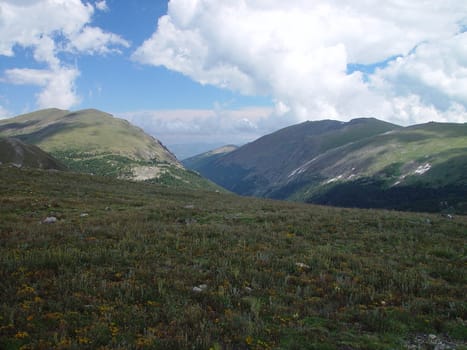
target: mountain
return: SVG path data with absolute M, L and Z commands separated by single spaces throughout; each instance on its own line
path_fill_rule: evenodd
M 218 159 L 235 150 L 238 149 L 238 146 L 232 145 L 226 145 L 207 152 L 202 153 L 196 156 L 188 158 L 182 161 L 182 163 L 185 167 L 202 173 L 209 170 L 214 162 Z
M 66 170 L 66 166 L 59 161 L 36 146 L 24 144 L 21 140 L 13 138 L 0 138 L 0 164 L 11 164 L 18 167 L 25 167 L 30 168 L 62 170 L 62 171 Z
M 324 152 L 357 140 L 396 129 L 398 126 L 373 119 L 360 119 L 347 123 L 329 120 L 313 122 L 307 122 L 282 129 L 243 146 L 234 151 L 228 153 L 213 161 L 208 169 L 199 167 L 201 173 L 215 182 L 228 189 L 243 195 L 267 196 L 273 188 L 286 184 L 289 180 L 289 174 L 306 162 Z
M 428 123 L 405 128 L 371 118 L 359 118 L 346 123 L 329 120 L 303 123 L 280 130 L 239 148 L 214 160 L 208 167 L 198 167 L 199 172 L 220 185 L 239 194 L 349 207 L 373 207 L 395 209 L 433 211 L 453 208 L 457 211 L 467 211 L 467 131 L 467 124 Z
M 72 112 L 58 109 L 46 109 L 18 116 L 14 118 L 0 121 L 0 136 L 7 137 L 15 137 L 26 143 L 38 146 L 65 164 L 70 170 L 101 175 L 141 181 L 145 180 L 176 185 L 186 185 L 204 188 L 218 188 L 191 171 L 187 171 L 171 152 L 158 140 L 148 135 L 142 130 L 132 125 L 127 121 L 116 118 L 109 114 L 95 109 L 90 109 Z

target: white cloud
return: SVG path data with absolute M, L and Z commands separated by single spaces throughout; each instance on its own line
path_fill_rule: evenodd
M 85 26 L 82 30 L 71 38 L 70 45 L 68 46 L 70 50 L 90 54 L 107 54 L 113 52 L 120 53 L 120 50 L 116 47 L 123 47 L 127 48 L 130 46 L 129 42 L 118 35 L 111 33 L 104 32 L 101 28 L 95 27 Z
M 391 106 L 393 115 L 394 117 L 390 120 L 397 124 L 415 124 L 424 123 L 432 121 L 445 122 L 452 122 L 463 123 L 467 121 L 467 111 L 464 105 L 456 103 L 451 103 L 448 108 L 442 111 L 436 108 L 433 104 L 422 102 L 420 96 L 416 95 L 411 95 L 407 96 L 393 98 Z
M 9 81 L 16 84 L 30 84 L 39 86 L 43 89 L 37 96 L 37 103 L 39 107 L 53 107 L 68 108 L 76 104 L 80 100 L 74 86 L 75 79 L 80 75 L 76 67 L 70 68 L 60 55 L 65 52 L 77 54 L 105 54 L 113 52 L 119 52 L 120 47 L 129 47 L 129 43 L 118 35 L 106 32 L 97 27 L 90 26 L 95 9 L 103 10 L 107 9 L 106 1 L 99 1 L 95 3 L 95 7 L 89 3 L 77 0 L 0 0 L 0 55 L 9 56 L 15 56 L 15 46 L 32 49 L 35 62 L 45 64 L 47 68 L 41 70 L 24 68 L 13 69 L 3 72 Z
M 460 104 L 466 106 L 467 102 L 467 33 L 461 33 L 445 40 L 422 43 L 412 52 L 404 57 L 400 57 L 392 62 L 384 69 L 378 70 L 372 78 L 375 88 L 388 89 L 390 93 L 396 96 L 406 96 L 412 94 L 419 96 L 420 102 L 433 106 L 439 111 L 448 110 L 454 105 Z
M 79 70 L 72 68 L 55 67 L 53 70 L 19 69 L 6 70 L 5 75 L 9 83 L 20 85 L 35 85 L 43 88 L 41 92 L 37 95 L 37 103 L 40 108 L 49 108 L 53 107 L 67 109 L 71 106 L 79 103 L 79 98 L 76 93 L 74 83 L 75 79 L 79 76 Z
M 242 144 L 253 140 L 276 129 L 268 122 L 275 111 L 271 108 L 246 108 L 235 110 L 227 110 L 219 108 L 200 110 L 168 110 L 142 111 L 123 113 L 117 115 L 144 129 L 148 133 L 153 135 L 167 144 L 175 144 L 206 143 L 208 139 L 210 143 L 217 143 L 221 145 L 230 143 L 237 144 Z
M 42 57 L 41 61 L 50 63 L 49 60 L 54 58 L 57 49 L 56 40 L 56 35 L 61 34 L 66 38 L 73 34 L 78 33 L 85 24 L 90 22 L 94 9 L 91 4 L 84 4 L 79 0 L 34 0 L 24 1 L 2 0 L 0 2 L 1 13 L 0 30 L 0 54 L 10 56 L 14 55 L 13 49 L 16 45 L 33 48 L 35 52 L 38 50 L 49 51 L 48 55 L 40 55 L 37 57 Z M 51 51 L 50 47 L 50 40 L 54 43 Z M 48 46 L 45 50 L 43 45 Z M 44 37 L 49 40 L 43 40 Z
M 295 115 L 300 119 L 319 119 L 326 118 L 347 119 L 357 116 L 370 115 L 398 121 L 404 124 L 426 120 L 422 112 L 432 111 L 438 120 L 455 120 L 467 121 L 467 100 L 464 75 L 467 68 L 465 34 L 459 33 L 461 25 L 467 18 L 467 2 L 455 0 L 415 0 L 407 2 L 398 1 L 356 0 L 350 5 L 346 0 L 272 0 L 266 1 L 196 0 L 170 0 L 168 15 L 159 19 L 157 31 L 134 52 L 133 59 L 143 64 L 160 65 L 182 73 L 203 84 L 209 84 L 250 95 L 265 94 L 272 96 L 281 111 Z M 389 60 L 396 56 L 401 57 L 386 68 L 371 72 L 348 71 L 348 64 L 370 65 Z M 408 115 L 416 112 L 409 102 L 417 101 L 420 115 Z
M 103 11 L 108 11 L 109 9 L 107 5 L 106 0 L 100 0 L 102 1 L 97 1 L 95 5 L 98 10 Z

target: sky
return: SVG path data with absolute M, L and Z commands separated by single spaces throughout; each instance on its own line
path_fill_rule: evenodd
M 345 121 L 358 117 L 374 117 L 401 125 L 412 125 L 431 121 L 467 123 L 467 1 L 451 0 L 352 0 L 169 0 L 0 0 L 0 119 L 50 107 L 72 110 L 96 108 L 132 122 L 159 139 L 181 158 L 224 144 L 243 144 L 280 128 L 307 120 L 335 119 Z

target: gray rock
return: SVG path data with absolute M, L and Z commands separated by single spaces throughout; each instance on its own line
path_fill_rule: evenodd
M 206 290 L 207 289 L 207 285 L 205 284 L 201 284 L 201 285 L 193 287 L 192 290 L 192 291 L 196 293 L 200 293 Z
M 44 225 L 45 224 L 50 224 L 55 223 L 59 220 L 56 217 L 52 216 L 50 217 L 48 217 L 43 220 Z

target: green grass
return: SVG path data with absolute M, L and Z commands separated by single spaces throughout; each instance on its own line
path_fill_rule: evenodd
M 142 168 L 146 169 L 151 168 L 150 174 L 143 179 L 154 175 L 152 182 L 190 188 L 202 188 L 210 190 L 222 190 L 219 186 L 189 171 L 185 171 L 173 155 L 164 148 L 164 146 L 138 128 L 121 119 L 115 118 L 108 114 L 97 110 L 85 110 L 73 112 L 49 109 L 31 113 L 11 119 L 0 121 L 0 135 L 16 136 L 25 142 L 34 144 L 39 146 L 67 166 L 71 171 L 127 179 L 139 179 L 138 172 Z
M 333 208 L 239 197 L 233 195 L 189 190 L 153 184 L 127 182 L 101 177 L 0 167 L 0 349 L 210 349 L 400 349 L 418 334 L 433 334 L 449 338 L 460 346 L 466 342 L 467 304 L 465 300 L 467 255 L 466 250 L 467 218 L 459 216 L 451 220 L 438 215 Z M 41 224 L 44 218 L 53 215 L 59 219 L 56 224 Z M 193 286 L 208 285 L 202 292 L 193 292 Z
M 136 160 L 156 160 L 160 162 L 175 162 L 174 157 L 170 154 L 154 139 L 126 121 L 97 110 L 91 109 L 72 112 L 53 109 L 47 109 L 5 120 L 0 121 L 0 135 L 17 137 L 27 143 L 37 145 L 45 151 L 51 153 L 59 153 L 63 151 L 65 146 L 66 151 L 77 153 L 87 153 L 88 158 L 97 153 L 97 156 L 104 154 L 112 154 Z

